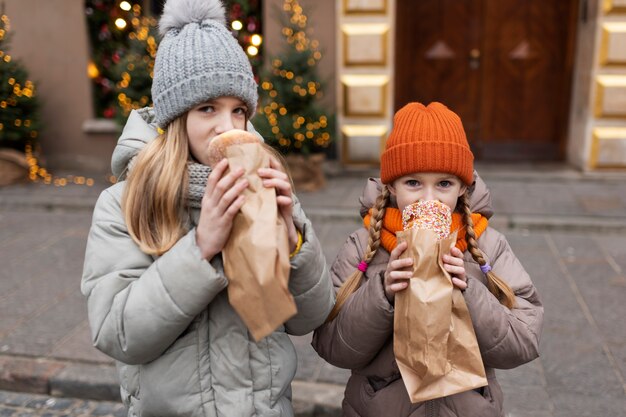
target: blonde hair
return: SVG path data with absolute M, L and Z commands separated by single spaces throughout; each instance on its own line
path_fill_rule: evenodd
M 370 222 L 368 243 L 363 262 L 369 264 L 380 246 L 381 232 L 385 210 L 389 202 L 389 189 L 384 185 L 374 206 Z M 466 238 L 468 245 L 468 249 L 474 260 L 481 266 L 485 265 L 486 261 L 477 246 L 473 223 L 469 206 L 469 199 L 467 191 L 459 198 L 459 205 L 462 209 L 463 222 L 466 228 Z M 341 308 L 351 294 L 361 286 L 364 273 L 358 268 L 343 284 L 337 293 L 335 305 L 327 317 L 326 322 L 330 322 L 338 315 Z M 489 270 L 485 275 L 487 279 L 487 288 L 501 303 L 511 310 L 515 304 L 515 296 L 509 285 Z
M 146 254 L 160 255 L 168 250 L 186 233 L 185 224 L 185 204 L 188 193 L 188 177 L 187 164 L 189 156 L 189 144 L 186 128 L 186 114 L 171 122 L 167 130 L 145 146 L 138 154 L 128 177 L 122 200 L 122 208 L 128 230 L 132 238 Z

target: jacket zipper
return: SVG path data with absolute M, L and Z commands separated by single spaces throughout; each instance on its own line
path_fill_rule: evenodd
M 426 417 L 438 417 L 439 415 L 439 404 L 438 400 L 430 400 L 425 403 L 426 410 Z

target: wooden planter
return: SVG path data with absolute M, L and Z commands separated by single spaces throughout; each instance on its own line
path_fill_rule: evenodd
M 323 165 L 325 158 L 325 154 L 314 154 L 309 156 L 297 155 L 289 155 L 285 156 L 295 188 L 295 192 L 309 192 L 316 191 L 324 187 L 326 182 L 323 169 Z
M 0 186 L 4 186 L 27 181 L 29 172 L 29 167 L 24 153 L 12 149 L 0 148 Z

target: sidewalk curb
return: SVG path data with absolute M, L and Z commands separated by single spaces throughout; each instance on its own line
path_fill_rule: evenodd
M 78 363 L 67 360 L 61 360 L 0 354 L 0 390 L 88 400 L 120 402 L 119 385 L 115 366 L 111 364 Z M 296 417 L 337 417 L 341 415 L 341 402 L 343 398 L 344 386 L 328 383 L 294 380 L 292 384 L 292 400 Z

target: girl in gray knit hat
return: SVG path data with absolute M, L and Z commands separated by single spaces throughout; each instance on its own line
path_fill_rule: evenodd
M 296 353 L 288 334 L 304 335 L 322 324 L 333 306 L 334 294 L 321 247 L 307 218 L 292 192 L 290 182 L 277 161 L 258 173 L 266 186 L 276 189 L 278 209 L 288 226 L 292 252 L 289 288 L 299 312 L 271 334 L 256 343 L 229 302 L 226 289 L 230 278 L 225 276 L 220 253 L 230 235 L 233 219 L 243 203 L 242 192 L 248 185 L 240 170 L 229 172 L 226 159 L 212 170 L 206 165 L 206 148 L 214 136 L 232 129 L 253 129 L 247 119 L 256 111 L 257 89 L 248 59 L 224 23 L 224 8 L 219 0 L 167 0 L 160 23 L 161 39 L 156 58 L 152 91 L 155 108 L 133 111 L 114 152 L 112 162 L 113 173 L 123 180 L 103 192 L 96 205 L 86 250 L 81 290 L 88 299 L 88 311 L 94 346 L 117 361 L 122 399 L 130 416 L 293 416 L 290 385 L 296 370 Z

